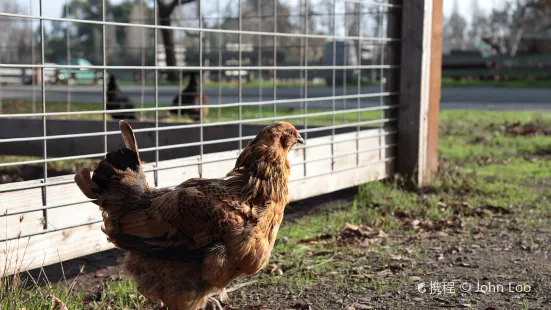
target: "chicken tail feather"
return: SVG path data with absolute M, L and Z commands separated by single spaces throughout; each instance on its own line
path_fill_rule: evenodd
M 90 178 L 90 169 L 83 169 L 75 175 L 75 182 L 87 198 L 94 199 L 94 203 L 98 204 L 102 211 L 104 225 L 102 229 L 112 243 L 117 238 L 121 231 L 121 225 L 125 216 L 139 210 L 147 209 L 150 205 L 153 189 L 148 186 L 147 181 L 142 169 L 142 163 L 139 154 L 136 138 L 130 125 L 125 121 L 120 121 L 119 126 L 126 147 L 108 153 L 95 169 Z
M 142 170 L 142 163 L 139 154 L 137 141 L 130 125 L 125 121 L 120 121 L 120 128 L 124 142 L 126 147 L 107 153 L 105 157 L 98 165 L 95 169 L 91 178 L 89 169 L 82 169 L 75 177 L 75 181 L 84 195 L 91 199 L 100 199 L 96 203 L 102 205 L 103 209 L 108 207 L 105 205 L 123 205 L 130 199 L 134 197 L 137 198 L 140 194 L 149 189 L 146 178 Z
M 125 144 L 127 148 L 135 152 L 138 160 L 140 163 L 141 161 L 139 154 L 137 141 L 135 136 L 131 127 L 126 121 L 122 120 L 119 123 L 119 127 L 121 131 L 123 138 Z
M 95 183 L 91 179 L 90 174 L 90 170 L 87 168 L 85 168 L 75 175 L 75 181 L 77 185 L 86 197 L 90 199 L 94 199 L 93 203 L 100 204 L 96 199 L 100 198 L 97 193 L 99 189 Z

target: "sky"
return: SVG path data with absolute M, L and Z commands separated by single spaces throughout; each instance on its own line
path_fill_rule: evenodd
M 63 4 L 67 0 L 48 0 L 42 2 L 48 4 L 44 6 L 43 10 L 45 16 L 50 17 L 59 17 Z M 470 19 L 469 15 L 472 4 L 472 0 L 457 0 L 458 8 L 460 13 L 465 16 L 468 20 Z M 505 0 L 483 0 L 485 1 L 478 0 L 480 10 L 488 12 L 493 6 L 498 6 L 502 4 Z M 454 0 L 443 0 L 444 4 L 444 15 L 449 16 L 453 10 Z M 38 2 L 37 0 L 30 0 L 24 1 L 18 0 L 19 3 L 29 3 L 29 1 Z M 112 3 L 116 3 L 120 2 L 120 0 L 111 0 Z

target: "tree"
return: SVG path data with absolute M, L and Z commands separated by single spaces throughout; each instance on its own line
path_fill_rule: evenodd
M 454 4 L 454 8 L 452 13 L 450 17 L 445 19 L 444 32 L 444 48 L 448 51 L 452 49 L 465 49 L 465 35 L 467 23 L 464 17 L 460 14 L 458 9 L 457 0 L 455 0 Z
M 152 39 L 154 32 L 149 29 L 140 27 L 128 27 L 124 34 L 124 43 L 125 49 L 129 57 L 125 62 L 132 65 L 136 64 L 146 65 L 148 58 L 147 56 L 154 56 L 151 52 L 154 48 L 152 43 Z M 135 3 L 131 8 L 129 22 L 133 24 L 151 24 L 153 19 L 154 14 L 152 9 L 144 4 L 143 1 L 139 1 L 139 3 Z
M 195 0 L 172 0 L 167 3 L 163 0 L 157 0 L 158 9 L 159 25 L 164 26 L 170 27 L 172 22 L 170 17 L 178 5 L 182 5 L 193 2 Z M 164 46 L 165 53 L 167 66 L 176 66 L 176 62 L 174 38 L 174 34 L 172 30 L 164 28 L 160 30 Z M 179 75 L 176 71 L 172 70 L 167 70 L 167 80 L 172 81 L 179 81 Z
M 102 27 L 93 24 L 83 23 L 70 23 L 68 28 L 61 28 L 62 32 L 57 35 L 65 39 L 63 46 L 71 50 L 71 55 L 75 57 L 81 57 L 86 58 L 95 64 L 100 64 L 103 62 L 102 41 Z M 102 20 L 103 14 L 102 1 L 95 1 L 73 0 L 63 6 L 62 18 L 70 18 L 92 20 Z
M 62 59 L 67 59 L 69 50 L 72 58 L 79 57 L 86 58 L 94 64 L 103 64 L 103 29 L 101 25 L 85 23 L 75 23 L 53 22 L 51 31 L 45 33 L 46 48 L 45 53 L 47 62 L 56 62 Z M 136 27 L 121 27 L 106 25 L 105 30 L 105 39 L 108 64 L 112 65 L 121 64 L 130 64 L 132 60 L 132 49 L 122 48 L 129 42 L 127 38 L 129 30 L 141 30 Z M 102 0 L 87 1 L 83 0 L 72 0 L 62 7 L 61 17 L 80 19 L 101 21 L 103 17 Z M 141 0 L 125 0 L 115 5 L 106 0 L 105 4 L 106 20 L 127 23 L 131 22 L 131 16 L 135 7 L 140 7 Z M 147 6 L 143 6 L 146 15 L 152 21 L 153 9 Z M 139 21 L 132 21 L 135 24 Z
M 10 17 L 0 17 L 0 26 L 2 27 L 2 31 L 0 31 L 0 57 L 2 62 L 7 63 L 23 63 L 19 56 L 19 47 L 21 42 L 15 42 L 14 38 L 22 39 L 18 36 L 25 32 L 24 26 L 15 19 Z M 21 9 L 17 4 L 10 0 L 0 0 L 0 12 L 11 13 L 21 13 Z
M 471 22 L 468 33 L 466 42 L 467 48 L 472 49 L 476 49 L 483 40 L 483 38 L 490 36 L 490 25 L 487 16 L 481 11 L 477 0 L 472 0 L 471 5 L 472 12 L 471 16 L 472 16 Z
M 362 6 L 358 1 L 357 3 L 345 3 L 346 12 L 345 21 L 347 29 L 346 30 L 348 36 L 360 36 L 360 30 L 361 14 Z M 360 44 L 360 40 L 354 40 L 354 44 L 355 48 L 354 53 L 356 56 L 357 65 L 361 65 L 361 52 L 359 52 Z
M 527 36 L 544 37 L 547 32 L 551 27 L 551 0 L 508 0 L 500 7 L 493 9 L 488 19 L 489 27 L 489 39 L 496 42 L 499 45 L 501 54 L 505 54 L 513 56 L 517 54 L 523 40 Z M 526 49 L 536 51 L 537 47 L 524 43 Z

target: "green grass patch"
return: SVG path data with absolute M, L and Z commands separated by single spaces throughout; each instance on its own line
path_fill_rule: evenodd
M 442 78 L 442 87 L 486 87 L 509 88 L 547 88 L 551 87 L 551 80 L 500 80 L 496 81 L 492 80 L 457 80 L 449 78 Z
M 324 126 L 334 124 L 345 124 L 378 119 L 383 117 L 383 111 L 344 112 L 338 111 L 336 115 L 331 115 L 330 111 L 317 109 L 291 108 L 279 106 L 267 105 L 269 106 L 254 106 L 211 108 L 204 122 L 209 123 L 245 120 L 251 120 L 246 124 L 269 124 L 276 120 L 285 120 L 291 122 L 296 125 L 302 125 L 306 124 L 314 126 Z M 48 119 L 70 119 L 103 120 L 103 115 L 98 113 L 94 114 L 89 114 L 90 112 L 101 110 L 102 106 L 98 104 L 88 103 L 75 103 L 69 106 L 65 103 L 55 102 L 48 102 L 46 105 L 46 112 L 84 112 L 80 114 L 49 116 Z M 2 114 L 29 114 L 29 117 L 33 117 L 31 113 L 36 113 L 40 112 L 41 107 L 28 102 L 8 102 L 3 104 Z M 158 112 L 160 122 L 180 122 L 184 123 L 193 122 L 187 116 L 183 115 L 181 117 L 168 115 L 168 110 Z M 144 121 L 154 121 L 156 116 L 155 111 L 137 111 L 135 116 Z M 155 108 L 154 104 L 144 104 L 142 108 Z M 302 115 L 302 114 L 315 115 L 303 117 L 291 117 Z M 135 108 L 141 108 L 140 104 Z M 107 119 L 111 119 L 108 114 Z
M 307 86 L 308 87 L 327 87 L 325 80 L 309 81 L 305 84 L 304 80 L 296 79 L 292 79 L 290 80 L 279 80 L 274 84 L 278 88 L 298 88 Z M 274 86 L 273 80 L 264 79 L 264 80 L 253 79 L 248 81 L 241 81 L 241 88 L 273 88 Z M 227 81 L 210 81 L 203 84 L 205 88 L 230 88 L 234 89 L 239 87 L 239 83 L 237 80 Z M 158 85 L 163 86 L 180 86 L 185 87 L 187 84 L 187 80 L 183 78 L 182 82 L 159 81 Z M 373 86 L 380 85 L 381 81 L 374 81 L 364 78 L 360 81 L 360 86 Z M 357 80 L 348 80 L 346 84 L 349 87 L 355 87 L 359 84 Z M 128 81 L 120 81 L 119 85 L 141 85 L 141 82 L 136 83 Z M 146 82 L 145 86 L 152 86 L 155 84 L 151 82 Z
M 340 230 L 346 223 L 361 224 L 404 239 L 416 233 L 413 225 L 408 225 L 396 214 L 402 214 L 426 222 L 438 223 L 452 220 L 457 216 L 463 221 L 473 221 L 483 212 L 490 217 L 497 212 L 511 212 L 516 221 L 529 223 L 549 215 L 551 195 L 541 183 L 551 178 L 551 156 L 544 152 L 550 148 L 548 137 L 538 134 L 531 136 L 516 136 L 508 133 L 509 125 L 517 123 L 551 129 L 551 114 L 520 112 L 486 112 L 446 111 L 441 113 L 440 138 L 439 150 L 441 158 L 440 171 L 431 184 L 421 190 L 413 191 L 404 189 L 398 179 L 360 185 L 359 193 L 353 204 L 334 205 L 329 209 L 302 218 L 281 228 L 268 269 L 255 276 L 260 288 L 283 287 L 294 295 L 302 296 L 306 290 L 329 283 L 334 290 L 360 291 L 367 288 L 382 293 L 397 288 L 386 279 L 373 279 L 368 281 L 358 276 L 377 273 L 366 260 L 372 256 L 385 264 L 395 255 L 405 251 L 403 246 L 389 247 L 380 242 L 363 249 L 339 246 L 335 241 L 339 238 Z M 141 308 L 148 304 L 139 295 L 129 279 L 105 281 L 93 309 L 108 309 Z M 28 308 L 39 301 L 43 288 L 34 287 L 29 290 L 19 289 L 15 295 L 1 295 L 0 304 L 6 304 L 6 298 L 11 298 L 10 304 Z M 64 295 L 68 303 L 79 308 L 73 301 L 77 298 L 74 291 Z M 323 241 L 309 242 L 304 241 L 321 236 Z M 244 289 L 232 294 L 246 294 Z M 281 272 L 267 272 L 273 269 Z M 252 115 L 257 112 L 247 111 Z

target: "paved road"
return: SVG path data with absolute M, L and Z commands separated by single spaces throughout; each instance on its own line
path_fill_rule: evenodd
M 442 93 L 442 109 L 510 110 L 542 110 L 551 111 L 551 89 L 512 89 L 483 87 L 481 88 L 443 88 Z M 101 87 L 93 86 L 71 86 L 70 101 L 76 103 L 102 103 L 103 97 Z M 32 86 L 0 86 L 0 99 L 5 100 L 20 100 L 31 101 L 33 97 Z M 223 89 L 220 97 L 217 88 L 208 88 L 204 90 L 210 98 L 210 104 L 223 103 L 232 103 L 239 102 L 238 89 Z M 143 101 L 147 103 L 153 103 L 155 98 L 153 86 L 148 86 L 142 91 L 139 86 L 125 86 L 121 89 L 137 103 Z M 242 102 L 254 102 L 273 99 L 273 89 L 265 88 L 261 99 L 258 89 L 242 89 Z M 46 91 L 47 102 L 66 102 L 68 98 L 67 86 L 54 86 L 48 85 Z M 178 88 L 170 86 L 160 86 L 158 96 L 160 105 L 170 104 L 173 98 L 178 92 Z M 279 88 L 277 92 L 277 100 L 301 98 L 301 90 L 297 88 Z M 316 88 L 308 89 L 308 98 L 333 96 L 331 88 Z M 321 100 L 309 102 L 308 107 L 322 109 L 332 107 L 332 100 Z M 379 98 L 361 98 L 361 107 L 379 105 Z M 357 88 L 349 88 L 345 89 L 341 87 L 335 90 L 335 95 L 353 94 L 357 93 Z M 380 92 L 379 87 L 361 87 L 361 94 L 367 94 Z M 351 99 L 346 102 L 347 107 L 357 107 L 357 99 Z M 41 96 L 40 88 L 36 87 L 35 92 L 36 100 L 40 100 Z M 290 103 L 284 105 L 297 107 L 300 103 Z M 342 100 L 337 102 L 337 105 L 342 106 Z

